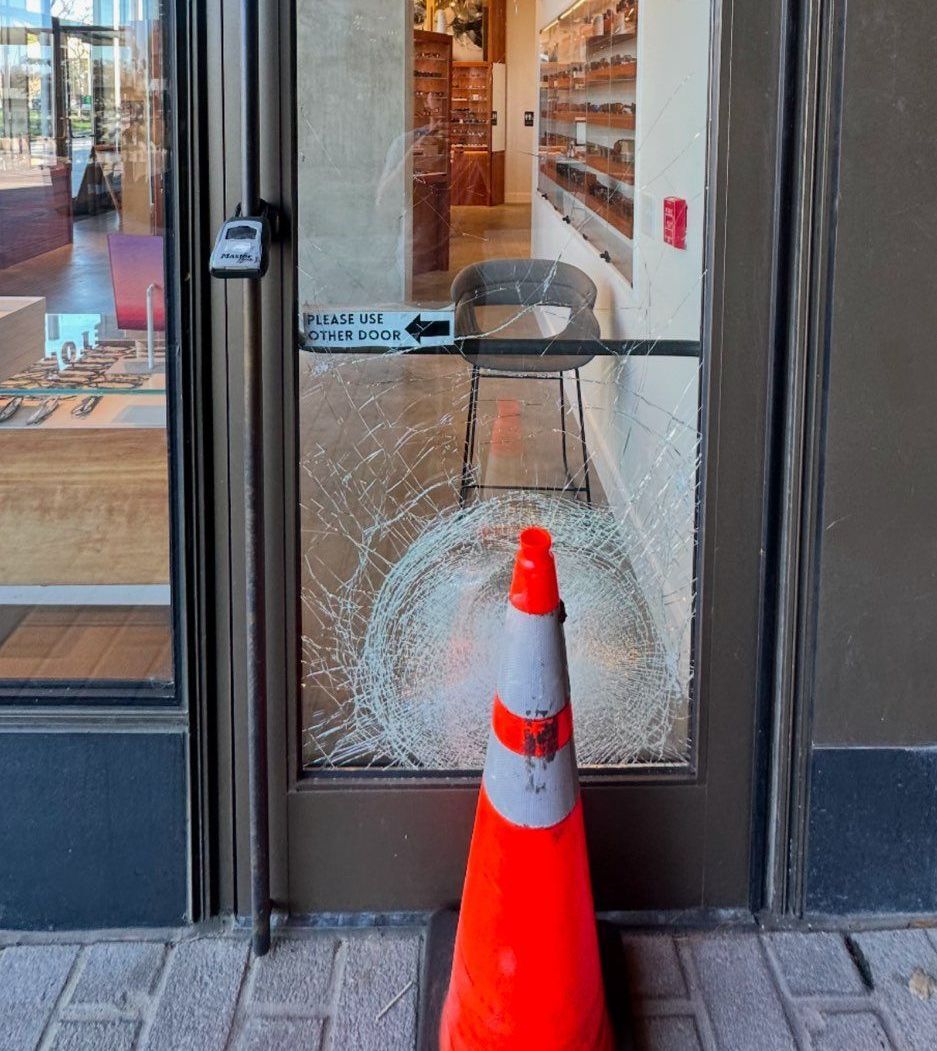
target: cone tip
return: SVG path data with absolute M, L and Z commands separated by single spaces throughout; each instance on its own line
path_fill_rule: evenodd
M 559 595 L 555 564 L 552 553 L 552 538 L 548 530 L 540 527 L 530 527 L 524 529 L 520 534 L 510 592 L 510 601 L 518 610 L 531 614 L 544 614 L 552 612 L 559 606 Z

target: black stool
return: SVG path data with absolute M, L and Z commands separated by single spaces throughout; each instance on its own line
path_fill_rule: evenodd
M 557 341 L 572 340 L 588 342 L 600 338 L 600 326 L 593 312 L 598 291 L 589 276 L 572 265 L 552 260 L 526 259 L 494 259 L 473 264 L 463 269 L 454 280 L 451 293 L 455 308 L 455 331 L 458 338 L 476 338 L 482 345 L 485 334 L 476 314 L 476 308 L 485 306 L 556 307 L 569 309 L 570 315 L 565 328 L 550 339 Z M 469 491 L 488 488 L 472 480 L 472 462 L 475 450 L 479 381 L 485 375 L 527 380 L 542 379 L 559 381 L 563 460 L 566 483 L 563 487 L 511 486 L 521 490 L 585 494 L 586 502 L 591 504 L 591 489 L 580 371 L 595 355 L 584 353 L 557 355 L 516 353 L 512 351 L 486 352 L 462 352 L 471 367 L 471 380 L 460 488 L 460 506 L 464 507 Z M 570 372 L 575 376 L 583 470 L 583 486 L 573 486 L 568 459 L 564 374 Z

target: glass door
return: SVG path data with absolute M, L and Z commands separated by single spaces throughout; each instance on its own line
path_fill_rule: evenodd
M 297 688 L 287 696 L 287 891 L 293 909 L 423 909 L 457 898 L 487 735 L 512 554 L 519 529 L 537 523 L 553 534 L 566 620 L 575 733 L 600 908 L 750 907 L 759 594 L 772 274 L 751 265 L 771 243 L 773 109 L 729 117 L 736 92 L 767 100 L 777 67 L 772 7 L 732 15 L 735 35 L 706 0 L 436 3 L 298 0 L 281 11 L 295 49 L 295 71 L 280 104 L 292 116 L 295 316 L 301 346 L 295 366 L 296 492 L 287 494 L 287 522 L 296 514 L 296 588 Z M 754 36 L 765 50 L 760 67 L 730 83 L 731 40 Z M 765 218 L 746 242 L 737 235 L 758 213 Z M 746 186 L 737 204 L 729 188 L 737 178 Z

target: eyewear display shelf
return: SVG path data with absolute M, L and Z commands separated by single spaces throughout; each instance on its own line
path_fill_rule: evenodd
M 588 0 L 568 9 L 540 32 L 539 191 L 575 230 L 630 281 L 633 267 L 637 45 L 637 4 L 628 0 L 610 3 Z
M 493 95 L 491 63 L 484 62 L 453 63 L 452 72 L 451 134 L 452 166 L 452 203 L 456 205 L 474 205 L 489 206 L 498 203 L 492 168 L 492 127 Z
M 413 271 L 415 275 L 449 268 L 450 210 L 451 184 L 450 147 L 452 63 L 452 36 L 416 30 L 414 34 L 413 169 Z

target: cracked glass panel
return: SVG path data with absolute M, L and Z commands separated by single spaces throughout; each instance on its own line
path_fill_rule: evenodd
M 518 531 L 534 523 L 551 530 L 563 596 L 578 759 L 583 768 L 682 766 L 693 760 L 694 739 L 693 636 L 700 441 L 701 350 L 711 9 L 701 0 L 582 0 L 574 6 L 531 0 L 469 4 L 376 0 L 298 1 L 298 235 L 301 350 L 299 368 L 303 757 L 309 768 L 380 768 L 415 771 L 476 771 L 483 763 L 506 598 Z

